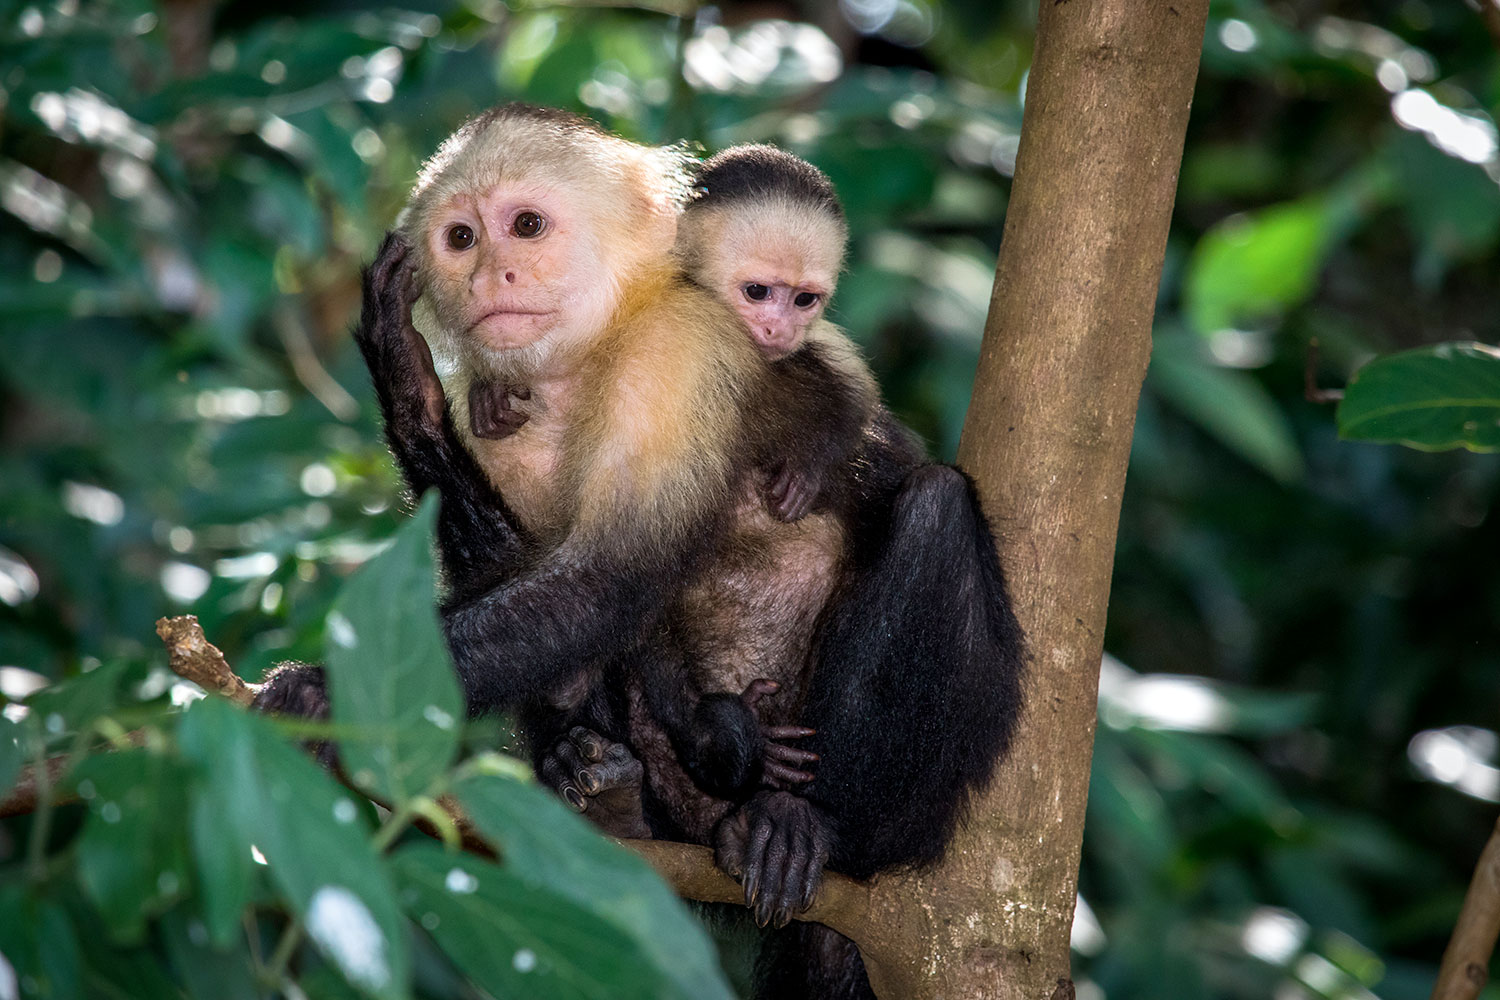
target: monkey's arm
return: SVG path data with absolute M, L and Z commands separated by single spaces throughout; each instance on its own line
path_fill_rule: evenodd
M 418 293 L 409 246 L 398 234 L 389 232 L 373 263 L 364 271 L 362 313 L 354 335 L 371 375 L 390 448 L 413 495 L 435 487 L 441 495 L 437 542 L 450 583 L 462 586 L 493 579 L 497 574 L 514 571 L 526 556 L 530 541 L 455 432 L 448 403 L 435 370 L 429 345 L 412 324 L 411 310 Z
M 766 382 L 756 406 L 756 418 L 764 421 L 768 432 L 757 463 L 766 479 L 765 495 L 770 511 L 782 521 L 796 521 L 817 508 L 836 504 L 844 478 L 841 474 L 858 449 L 876 405 L 869 377 L 840 369 L 830 345 L 811 340 L 802 350 L 772 364 L 773 377 Z

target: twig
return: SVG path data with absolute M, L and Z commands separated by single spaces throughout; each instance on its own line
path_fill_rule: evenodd
M 206 691 L 218 694 L 241 706 L 249 706 L 256 694 L 259 687 L 248 684 L 234 672 L 219 649 L 208 641 L 196 617 L 191 614 L 169 618 L 160 618 L 156 623 L 156 631 L 168 650 L 168 667 L 179 676 L 196 683 Z
M 1344 391 L 1340 389 L 1322 389 L 1317 384 L 1317 370 L 1320 356 L 1318 339 L 1315 337 L 1310 339 L 1307 347 L 1304 374 L 1304 395 L 1309 402 L 1318 403 L 1336 402 L 1343 399 Z
M 702 902 L 744 904 L 744 889 L 715 865 L 712 851 L 709 847 L 666 841 L 626 839 L 620 842 L 647 862 L 681 897 Z M 867 923 L 872 903 L 872 886 L 832 872 L 825 872 L 819 890 L 809 910 L 795 917 L 799 920 L 823 923 L 858 942 Z
M 284 305 L 273 311 L 273 323 L 298 381 L 335 417 L 346 422 L 357 418 L 359 410 L 358 403 L 328 371 L 319 358 L 306 331 L 289 306 Z
M 1480 856 L 1452 935 L 1443 956 L 1430 1000 L 1474 1000 L 1487 983 L 1489 963 L 1500 931 L 1500 821 L 1496 826 Z

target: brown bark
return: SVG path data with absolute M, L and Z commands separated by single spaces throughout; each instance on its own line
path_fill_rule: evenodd
M 1456 926 L 1443 956 L 1431 1000 L 1475 1000 L 1487 982 L 1490 961 L 1500 930 L 1500 821 L 1496 826 L 1482 852 L 1464 900 Z
M 943 867 L 915 885 L 934 910 L 927 955 L 934 970 L 920 986 L 888 996 L 1044 998 L 1070 977 L 1069 943 L 1095 722 L 1098 676 L 1118 517 L 1139 391 L 1149 358 L 1151 324 L 1208 6 L 1207 0 L 1042 0 L 1015 178 L 987 329 L 958 460 L 980 483 L 1032 653 L 1024 722 L 1014 749 Z

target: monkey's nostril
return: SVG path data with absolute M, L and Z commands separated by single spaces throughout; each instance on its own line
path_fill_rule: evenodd
M 515 272 L 511 271 L 507 271 L 505 274 L 505 279 L 507 283 L 514 283 L 516 279 Z

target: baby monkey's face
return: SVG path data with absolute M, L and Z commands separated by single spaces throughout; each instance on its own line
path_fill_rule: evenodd
M 756 345 L 765 356 L 773 360 L 794 352 L 801 346 L 808 326 L 823 314 L 829 290 L 820 283 L 788 279 L 787 270 L 752 261 L 751 266 L 741 269 L 735 281 L 721 292 L 743 319 Z

